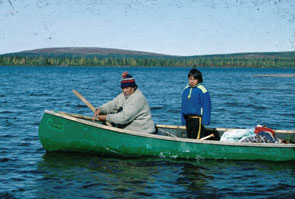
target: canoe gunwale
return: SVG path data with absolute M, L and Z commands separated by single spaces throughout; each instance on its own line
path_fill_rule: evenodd
M 180 129 L 184 130 L 187 128 L 184 126 L 179 126 L 171 125 L 167 125 L 157 124 L 157 127 L 161 128 L 176 129 Z M 223 132 L 233 130 L 242 130 L 242 128 L 207 128 L 205 129 L 212 130 L 216 130 L 220 132 L 220 131 Z M 293 130 L 274 130 L 275 133 L 282 134 L 295 134 L 295 131 Z
M 233 142 L 225 142 L 210 140 L 198 140 L 186 138 L 173 137 L 153 134 L 142 133 L 113 127 L 108 126 L 90 121 L 86 119 L 82 119 L 72 116 L 69 114 L 62 112 L 58 112 L 49 110 L 45 110 L 44 113 L 52 115 L 83 124 L 115 132 L 132 135 L 137 136 L 150 138 L 157 139 L 173 141 L 178 142 L 194 143 L 199 144 L 222 145 L 230 146 L 251 147 L 263 147 L 268 148 L 266 147 L 285 148 L 294 148 L 295 151 L 295 144 L 287 144 L 265 143 L 255 143 Z M 163 125 L 157 125 L 158 127 L 163 128 L 184 129 L 183 126 Z

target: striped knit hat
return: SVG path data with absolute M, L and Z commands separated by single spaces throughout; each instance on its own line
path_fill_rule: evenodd
M 135 79 L 129 74 L 127 73 L 129 72 L 123 72 L 122 75 L 121 86 L 122 90 L 123 88 L 132 87 L 137 87 L 136 82 L 135 84 Z

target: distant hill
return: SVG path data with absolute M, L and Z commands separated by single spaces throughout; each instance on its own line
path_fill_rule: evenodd
M 10 55 L 42 55 L 46 56 L 53 55 L 57 56 L 60 55 L 85 56 L 136 56 L 159 57 L 185 57 L 189 58 L 198 57 L 243 57 L 247 58 L 256 57 L 295 57 L 295 51 L 277 52 L 256 52 L 238 53 L 222 54 L 200 55 L 186 56 L 170 55 L 157 53 L 140 51 L 128 50 L 110 48 L 88 47 L 62 47 L 58 48 L 45 48 L 30 50 L 23 51 L 19 52 L 4 54 L 1 56 Z
M 66 47 L 64 48 L 46 48 L 30 50 L 14 53 L 10 53 L 10 55 L 62 55 L 83 56 L 88 56 L 86 57 L 93 56 L 137 56 L 158 57 L 169 57 L 170 55 L 155 53 L 139 51 L 128 50 L 118 49 L 108 48 L 88 47 Z
M 281 67 L 295 68 L 295 51 L 281 52 L 257 52 L 224 54 L 206 55 L 184 56 L 171 55 L 148 52 L 106 48 L 72 47 L 65 48 L 45 48 L 25 51 L 0 55 L 0 65 L 7 66 L 5 65 L 42 66 L 143 66 L 152 67 L 156 66 L 173 67 L 195 66 L 208 67 L 270 67 L 283 68 Z

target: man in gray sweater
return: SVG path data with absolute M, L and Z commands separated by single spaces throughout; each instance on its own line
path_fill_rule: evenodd
M 122 91 L 119 95 L 112 100 L 101 106 L 96 109 L 93 116 L 93 122 L 96 117 L 100 120 L 114 123 L 117 127 L 138 132 L 147 133 L 155 133 L 156 130 L 154 122 L 152 118 L 149 106 L 145 97 L 142 93 L 137 87 L 135 80 L 128 72 L 124 72 L 122 75 L 121 85 Z

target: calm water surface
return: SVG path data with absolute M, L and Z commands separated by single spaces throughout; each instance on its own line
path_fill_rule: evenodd
M 180 125 L 180 114 L 181 93 L 187 82 L 187 74 L 190 68 L 168 68 L 78 67 L 0 67 L 0 198 L 159 198 L 295 198 L 295 162 L 275 163 L 271 162 L 197 160 L 193 161 L 155 158 L 133 159 L 125 159 L 106 157 L 95 155 L 71 153 L 46 153 L 38 140 L 38 126 L 45 109 L 82 114 L 92 116 L 91 112 L 72 92 L 72 88 L 78 91 L 92 104 L 97 107 L 119 94 L 121 73 L 127 70 L 134 76 L 139 87 L 148 99 L 155 123 Z M 204 78 L 204 84 L 210 93 L 212 101 L 212 122 L 209 127 L 228 127 L 251 128 L 259 124 L 263 124 L 275 129 L 295 129 L 295 78 L 273 77 L 256 77 L 257 74 L 268 74 L 295 73 L 295 69 L 256 69 L 234 68 L 200 68 Z

